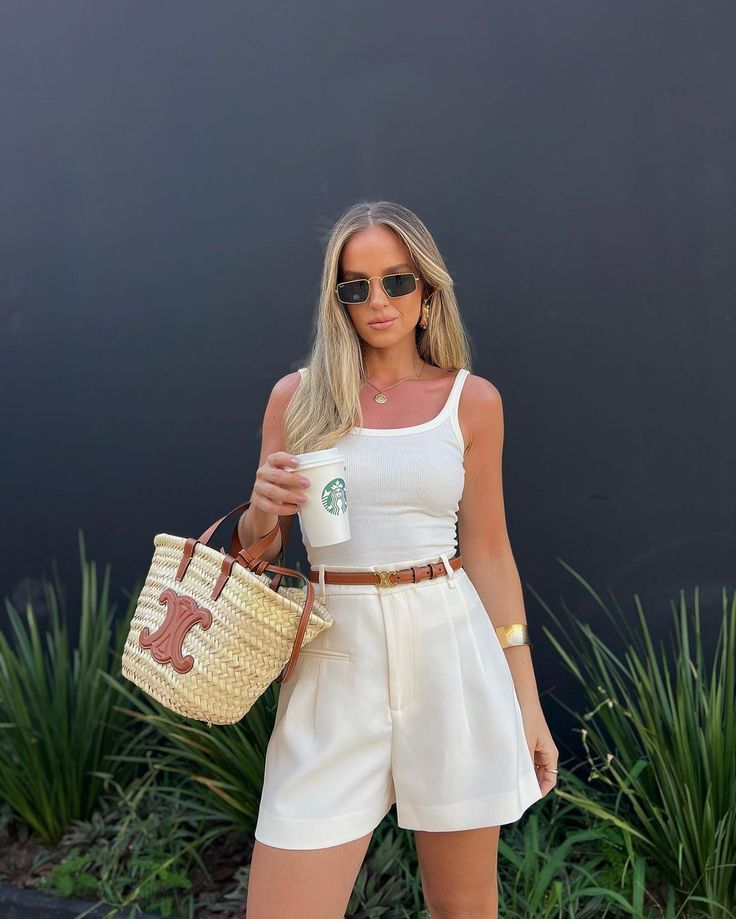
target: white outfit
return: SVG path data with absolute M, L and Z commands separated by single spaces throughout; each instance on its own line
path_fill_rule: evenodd
M 482 601 L 465 569 L 449 570 L 449 558 L 456 554 L 455 523 L 464 483 L 463 440 L 458 418 L 459 395 L 469 371 L 460 369 L 441 413 L 423 424 L 391 429 L 355 428 L 335 444 L 346 455 L 346 487 L 352 539 L 332 546 L 313 547 L 304 539 L 310 566 L 319 570 L 390 569 L 443 560 L 451 575 L 392 586 L 315 584 L 336 622 L 301 650 L 290 680 L 280 686 L 274 727 L 266 753 L 264 781 L 255 835 L 260 842 L 284 848 L 311 849 L 344 843 L 374 829 L 395 802 L 398 824 L 405 828 L 447 831 L 515 822 L 530 805 L 542 797 L 525 737 L 520 709 L 507 659 Z

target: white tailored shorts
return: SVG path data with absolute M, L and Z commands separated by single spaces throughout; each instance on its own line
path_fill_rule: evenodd
M 267 746 L 262 794 L 255 832 L 255 839 L 272 846 L 294 849 L 324 848 L 356 839 L 375 828 L 395 802 L 399 827 L 443 832 L 515 822 L 542 795 L 524 733 L 522 717 L 509 665 L 490 619 L 468 574 L 462 567 L 447 576 L 391 586 L 314 584 L 336 621 L 302 649 L 289 681 L 280 685 L 274 727 Z M 399 568 L 429 560 L 413 559 L 375 566 L 371 570 Z M 344 565 L 330 570 L 352 570 Z

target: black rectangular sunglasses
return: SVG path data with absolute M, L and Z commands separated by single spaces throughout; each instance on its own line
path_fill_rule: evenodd
M 346 304 L 364 303 L 368 300 L 371 279 L 360 279 L 341 282 L 335 287 L 339 301 Z M 391 274 L 381 277 L 381 282 L 384 290 L 389 297 L 394 298 L 404 296 L 416 291 L 416 282 L 420 279 L 412 273 Z

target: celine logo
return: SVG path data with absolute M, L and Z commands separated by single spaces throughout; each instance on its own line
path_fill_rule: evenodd
M 155 660 L 160 663 L 171 663 L 177 672 L 185 673 L 192 669 L 195 660 L 191 654 L 184 657 L 182 647 L 185 636 L 192 627 L 198 624 L 205 630 L 209 628 L 212 622 L 212 613 L 207 609 L 198 605 L 192 598 L 179 595 L 171 588 L 165 588 L 159 598 L 159 604 L 167 603 L 166 616 L 161 626 L 151 635 L 148 627 L 143 628 L 139 637 L 140 648 L 150 649 Z

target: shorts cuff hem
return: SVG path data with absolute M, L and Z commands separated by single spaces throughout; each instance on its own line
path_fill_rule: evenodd
M 448 831 L 501 825 L 516 822 L 530 806 L 544 796 L 539 787 L 536 773 L 528 773 L 520 778 L 517 789 L 509 792 L 497 793 L 447 804 L 420 806 L 397 802 L 397 823 L 401 828 L 435 831 Z
M 378 807 L 373 807 L 332 818 L 319 817 L 301 818 L 282 817 L 260 810 L 254 835 L 257 840 L 270 846 L 292 849 L 314 849 L 333 846 L 357 839 L 376 827 L 387 813 L 394 802 L 394 798 L 390 798 Z

